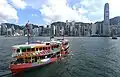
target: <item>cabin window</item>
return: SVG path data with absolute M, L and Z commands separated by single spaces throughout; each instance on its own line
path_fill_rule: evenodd
M 66 46 L 68 43 L 65 43 Z
M 36 51 L 38 51 L 38 48 L 36 48 Z
M 55 47 L 52 46 L 51 48 L 53 49 Z
M 27 48 L 27 52 L 30 52 L 32 50 L 29 48 Z
M 26 49 L 22 49 L 22 52 L 26 52 Z
M 46 43 L 46 45 L 49 45 L 51 43 Z
M 43 47 L 43 50 L 45 50 L 45 47 Z
M 20 52 L 20 49 L 17 49 L 17 52 Z
M 59 46 L 60 45 L 55 46 L 58 48 Z
M 46 50 L 49 48 L 45 47 L 45 51 Z
M 43 48 L 39 48 L 40 52 L 42 49 Z
M 32 51 L 35 51 L 35 48 L 32 48 Z

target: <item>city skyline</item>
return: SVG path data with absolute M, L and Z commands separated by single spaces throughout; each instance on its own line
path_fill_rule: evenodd
M 28 20 L 32 23 L 37 24 L 48 24 L 55 21 L 63 21 L 65 22 L 67 20 L 71 21 L 73 20 L 83 22 L 91 22 L 102 21 L 104 18 L 103 13 L 104 15 L 104 5 L 105 3 L 109 3 L 110 5 L 110 18 L 112 18 L 116 16 L 120 16 L 120 14 L 119 9 L 115 9 L 119 6 L 119 0 L 102 0 L 98 1 L 94 0 L 80 0 L 82 1 L 76 0 L 44 0 L 45 1 L 38 0 L 34 1 L 30 0 L 1 0 L 0 3 L 1 4 L 0 11 L 0 23 L 4 22 L 8 22 L 23 25 L 21 24 L 25 24 Z

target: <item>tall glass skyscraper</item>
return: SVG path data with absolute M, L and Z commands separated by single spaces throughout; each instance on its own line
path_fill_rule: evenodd
M 107 2 L 104 7 L 104 18 L 103 31 L 103 35 L 108 36 L 110 36 L 110 30 L 109 17 L 109 4 Z

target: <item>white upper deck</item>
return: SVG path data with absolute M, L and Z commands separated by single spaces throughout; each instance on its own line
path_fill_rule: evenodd
M 38 43 L 31 44 L 27 44 L 15 45 L 11 47 L 14 48 L 18 49 L 23 47 L 23 48 L 27 47 L 25 48 L 33 48 L 39 46 L 41 47 L 48 46 L 47 44 L 61 44 L 63 42 L 57 41 L 52 41 L 48 42 Z

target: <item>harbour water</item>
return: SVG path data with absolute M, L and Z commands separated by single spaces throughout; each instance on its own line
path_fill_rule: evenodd
M 17 76 L 24 77 L 120 77 L 120 38 L 119 38 L 116 40 L 114 40 L 108 37 L 66 37 L 70 42 L 70 49 L 72 52 L 66 57 L 62 60 L 58 62 L 57 61 L 54 63 L 41 68 L 36 68 L 36 69 L 25 72 Z M 9 63 L 11 59 L 11 47 L 12 45 L 25 43 L 27 40 L 27 38 L 25 37 L 0 37 L 0 75 L 6 74 L 10 73 L 9 68 L 8 70 Z M 41 41 L 49 40 L 49 37 L 34 37 L 34 40 L 43 40 Z M 11 73 L 10 75 L 6 75 L 6 77 L 11 77 Z

